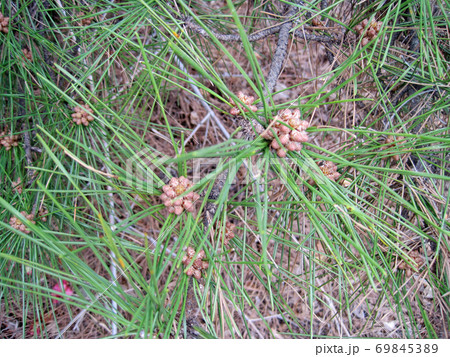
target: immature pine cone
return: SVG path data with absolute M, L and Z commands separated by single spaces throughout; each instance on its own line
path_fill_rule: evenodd
M 183 194 L 186 191 L 193 186 L 192 182 L 186 178 L 182 176 L 178 178 L 172 177 L 168 185 L 163 186 L 164 193 L 160 196 L 164 204 L 168 209 L 169 213 L 174 213 L 177 215 L 181 215 L 185 208 L 189 212 L 194 212 L 194 203 L 198 200 L 200 196 L 196 192 L 191 192 L 181 198 L 176 198 Z
M 364 46 L 377 36 L 381 28 L 382 24 L 382 22 L 380 22 L 372 21 L 368 28 L 366 33 L 366 28 L 368 24 L 369 23 L 367 19 L 364 19 L 359 25 L 355 26 L 355 30 L 357 31 L 360 36 L 363 36 L 361 43 L 363 47 Z
M 329 178 L 330 180 L 335 181 L 341 176 L 341 174 L 337 172 L 337 165 L 330 161 L 319 161 L 318 165 L 323 174 Z M 307 182 L 311 185 L 315 185 L 317 183 L 312 179 Z
M 234 230 L 236 226 L 230 222 L 226 222 L 225 227 L 225 232 L 221 232 L 221 236 L 223 240 L 224 245 L 227 246 L 229 243 L 235 236 Z M 221 222 L 218 222 L 218 224 L 220 228 L 219 229 L 222 227 Z
M 312 25 L 316 27 L 323 27 L 324 25 L 320 19 L 316 17 L 314 17 L 311 21 Z
M 242 92 L 238 92 L 238 97 L 243 103 L 249 107 L 251 111 L 256 112 L 258 108 L 252 103 L 255 101 L 255 97 L 246 95 Z M 231 102 L 235 105 L 230 111 L 231 114 L 235 116 L 239 114 L 241 111 L 237 104 L 236 105 L 232 99 L 231 98 Z M 249 111 L 247 109 L 243 107 L 242 110 L 245 112 Z
M 388 136 L 385 141 L 386 146 L 384 146 L 384 149 L 387 149 L 395 147 L 397 145 L 401 145 L 405 143 L 404 137 L 402 136 L 394 137 L 396 136 Z M 392 156 L 393 163 L 394 162 L 398 162 L 400 159 L 400 155 L 398 154 L 396 154 Z M 387 158 L 382 158 L 385 159 Z
M 423 258 L 418 251 L 411 251 L 408 255 L 410 256 L 417 265 L 419 268 L 424 264 L 424 260 Z M 407 271 L 406 272 L 406 276 L 409 277 L 412 275 L 412 270 L 410 266 L 404 261 L 403 261 L 399 264 L 398 269 Z
M 92 115 L 93 111 L 87 104 L 80 104 L 80 106 L 74 108 L 75 113 L 72 114 L 73 122 L 79 125 L 83 124 L 84 126 L 88 126 L 90 122 L 92 122 L 94 119 Z
M 4 16 L 0 11 L 0 32 L 2 32 L 6 34 L 9 32 L 8 25 L 9 27 L 9 19 L 8 17 L 4 17 Z
M 23 189 L 22 184 L 21 178 L 19 176 L 17 180 L 18 181 L 12 181 L 13 190 L 20 194 L 22 194 Z
M 81 21 L 81 26 L 89 26 L 92 22 L 92 18 L 83 18 L 79 21 Z M 85 13 L 81 12 L 78 15 L 80 18 L 85 16 Z
M 15 217 L 11 217 L 10 222 L 9 222 L 12 227 L 21 231 L 24 233 L 29 234 L 31 231 L 26 227 L 24 223 L 21 222 L 19 218 Z M 37 223 L 32 219 L 34 218 L 33 214 L 28 214 L 24 211 L 22 211 L 21 214 L 29 221 L 33 224 Z
M 43 207 L 39 209 L 38 213 L 38 217 L 42 222 L 46 222 L 47 220 L 47 216 L 49 212 L 48 211 L 45 207 Z
M 262 134 L 263 138 L 271 141 L 271 148 L 277 150 L 278 157 L 285 157 L 288 151 L 300 151 L 302 148 L 302 143 L 309 140 L 306 130 L 309 126 L 309 122 L 300 119 L 300 111 L 297 109 L 293 111 L 287 109 L 279 111 L 279 114 L 274 117 L 275 122 L 272 128 L 279 140 L 276 139 L 271 129 L 267 130 Z
M 22 50 L 22 51 L 24 55 L 24 56 L 27 60 L 31 62 L 33 61 L 33 57 L 31 51 L 26 48 L 25 48 L 23 49 Z
M 0 134 L 0 145 L 3 145 L 7 151 L 11 149 L 13 147 L 17 147 L 20 138 L 19 135 L 14 135 L 6 136 L 6 131 L 1 131 Z
M 194 276 L 198 281 L 201 277 L 202 271 L 208 269 L 209 263 L 202 260 L 206 258 L 205 250 L 200 251 L 194 260 L 195 249 L 191 247 L 187 247 L 186 254 L 183 258 L 182 262 L 186 268 L 191 262 L 194 259 L 192 266 L 185 272 L 189 276 Z

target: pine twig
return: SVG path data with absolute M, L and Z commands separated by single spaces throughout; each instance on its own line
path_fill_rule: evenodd
M 284 23 L 282 23 L 277 25 L 257 31 L 257 32 L 250 34 L 247 37 L 249 42 L 254 42 L 268 37 L 279 32 L 281 28 Z M 207 38 L 211 38 L 210 34 L 202 27 L 195 23 L 191 17 L 186 17 L 182 19 L 182 20 L 187 28 L 199 34 L 203 37 Z M 224 34 L 211 30 L 210 31 L 213 36 L 217 38 L 219 41 L 226 42 L 242 42 L 242 37 L 238 34 Z
M 307 41 L 311 41 L 323 43 L 337 43 L 341 41 L 341 39 L 339 38 L 335 38 L 330 36 L 324 35 L 308 34 L 304 33 L 301 29 L 295 30 L 295 34 L 297 39 Z
M 272 59 L 272 61 L 266 81 L 266 87 L 264 91 L 264 96 L 265 98 L 272 93 L 282 69 L 284 63 L 287 55 L 287 51 L 290 32 L 293 22 L 292 20 L 288 20 L 281 25 L 278 38 L 276 50 Z M 296 13 L 297 9 L 294 7 L 289 7 L 287 11 L 286 17 L 290 18 Z

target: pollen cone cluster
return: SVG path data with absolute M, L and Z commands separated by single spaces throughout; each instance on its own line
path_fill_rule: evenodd
M 272 127 L 273 131 L 275 132 L 275 136 L 270 129 L 264 132 L 262 135 L 266 140 L 271 140 L 271 148 L 277 151 L 278 157 L 285 157 L 288 151 L 299 151 L 303 148 L 301 143 L 309 141 L 308 135 L 305 130 L 309 127 L 309 122 L 300 119 L 300 111 L 297 109 L 293 111 L 285 109 L 273 118 L 275 122 Z
M 189 276 L 194 276 L 197 280 L 201 278 L 202 271 L 208 269 L 209 263 L 203 260 L 206 256 L 204 250 L 201 250 L 198 254 L 194 260 L 195 249 L 191 247 L 187 247 L 186 254 L 183 258 L 182 261 L 185 267 L 186 267 L 190 264 L 193 259 L 194 261 L 191 267 L 185 273 Z
M 249 107 L 251 111 L 256 112 L 258 108 L 252 103 L 255 101 L 255 97 L 246 95 L 242 92 L 238 92 L 238 97 L 243 103 Z M 229 112 L 233 115 L 238 115 L 241 111 L 241 109 L 235 104 L 233 100 L 230 101 L 235 105 Z M 243 107 L 242 110 L 245 112 L 249 111 L 247 109 Z
M 179 198 L 183 193 L 193 186 L 192 182 L 186 178 L 182 176 L 178 178 L 172 177 L 168 185 L 163 186 L 163 193 L 160 197 L 167 208 L 168 206 L 169 213 L 174 213 L 177 215 L 181 215 L 184 210 L 190 212 L 194 212 L 194 203 L 199 199 L 200 195 L 192 191 L 183 197 Z
M 21 222 L 19 218 L 15 217 L 11 217 L 10 222 L 9 222 L 12 227 L 23 232 L 24 233 L 28 234 L 31 232 L 30 231 L 26 226 L 25 224 Z M 34 218 L 33 214 L 28 214 L 24 211 L 22 211 L 21 214 L 28 220 L 33 224 L 37 223 L 33 220 Z
M 20 139 L 19 135 L 12 135 L 6 136 L 6 131 L 0 131 L 0 145 L 4 146 L 7 151 L 11 149 L 13 147 L 17 147 Z
M 9 32 L 8 28 L 9 24 L 9 19 L 8 17 L 4 17 L 4 16 L 0 11 L 0 32 L 6 33 L 5 34 Z
M 80 104 L 80 106 L 75 108 L 74 109 L 74 113 L 71 115 L 73 119 L 73 122 L 77 124 L 77 125 L 81 125 L 88 126 L 90 122 L 92 122 L 94 119 L 92 115 L 93 111 L 87 104 Z
M 366 28 L 368 24 L 369 23 L 367 19 L 364 19 L 359 25 L 355 26 L 355 29 L 360 36 L 363 36 L 361 43 L 363 47 L 364 46 L 377 36 L 381 28 L 382 24 L 382 22 L 380 22 L 372 21 L 368 27 L 366 32 Z
M 337 165 L 330 161 L 320 161 L 318 164 L 319 169 L 321 170 L 323 174 L 333 181 L 336 181 L 341 175 L 337 170 Z M 309 184 L 314 185 L 317 183 L 312 179 L 308 181 Z
M 335 181 L 341 176 L 337 171 L 337 165 L 330 161 L 322 161 L 319 163 L 319 167 L 325 176 L 327 176 L 330 180 Z

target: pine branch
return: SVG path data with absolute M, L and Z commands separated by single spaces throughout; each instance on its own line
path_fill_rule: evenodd
M 247 36 L 249 42 L 253 42 L 261 40 L 279 32 L 281 28 L 284 23 L 282 23 L 256 32 L 251 34 Z M 211 38 L 210 34 L 202 27 L 195 23 L 191 17 L 186 17 L 182 19 L 182 20 L 187 28 L 199 34 L 203 37 L 207 38 Z M 242 42 L 242 37 L 238 34 L 224 34 L 211 30 L 210 31 L 219 41 L 228 42 Z
M 293 22 L 290 20 L 282 24 L 280 29 L 279 36 L 277 43 L 277 47 L 274 55 L 272 61 L 266 81 L 266 87 L 264 93 L 264 98 L 271 94 L 275 86 L 286 58 L 289 38 Z M 290 18 L 296 13 L 297 9 L 294 7 L 289 7 L 287 11 L 286 17 Z

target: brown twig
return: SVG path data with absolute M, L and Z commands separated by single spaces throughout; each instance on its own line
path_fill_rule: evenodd
M 286 58 L 289 38 L 292 25 L 292 20 L 288 20 L 281 25 L 279 33 L 276 50 L 272 59 L 272 61 L 266 81 L 266 87 L 264 91 L 264 97 L 266 97 L 272 93 L 277 81 Z M 294 7 L 288 7 L 286 17 L 290 18 L 296 13 L 297 9 Z
M 301 29 L 295 31 L 295 36 L 296 34 L 297 39 L 308 41 L 320 42 L 321 43 L 337 43 L 341 42 L 341 39 L 325 35 L 307 34 L 302 31 Z
M 264 29 L 260 30 L 247 36 L 249 42 L 254 42 L 263 39 L 271 35 L 278 33 L 283 24 L 283 23 Z M 206 38 L 211 38 L 210 34 L 204 28 L 193 22 L 193 19 L 190 17 L 186 17 L 182 19 L 182 20 L 187 28 L 197 33 Z M 211 30 L 210 31 L 214 37 L 216 37 L 219 41 L 226 42 L 242 42 L 242 37 L 238 34 L 224 34 Z

